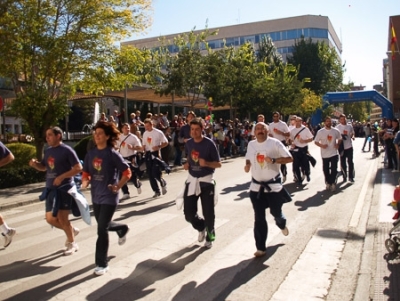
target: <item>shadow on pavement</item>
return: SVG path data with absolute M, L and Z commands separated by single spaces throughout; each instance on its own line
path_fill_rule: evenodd
M 268 268 L 268 265 L 263 264 L 284 244 L 279 244 L 275 246 L 271 246 L 267 248 L 267 255 L 261 258 L 255 258 L 244 260 L 233 266 L 219 270 L 203 283 L 197 286 L 196 281 L 191 281 L 182 286 L 180 290 L 172 299 L 174 301 L 199 300 L 229 300 L 229 295 L 236 289 L 245 284 L 264 270 Z
M 123 279 L 114 279 L 109 282 L 99 289 L 93 292 L 87 296 L 87 300 L 137 300 L 146 296 L 154 291 L 154 288 L 145 289 L 154 283 L 169 277 L 180 272 L 185 269 L 185 266 L 193 261 L 207 249 L 205 248 L 200 248 L 196 245 L 194 245 L 175 252 L 159 260 L 148 259 L 137 264 L 135 268 L 127 278 Z M 185 254 L 193 251 L 195 252 L 183 257 Z M 123 281 L 124 284 L 120 285 Z
M 141 210 L 132 210 L 123 214 L 118 218 L 114 219 L 114 221 L 121 221 L 133 216 L 145 215 L 153 213 L 175 205 L 175 201 L 169 201 L 169 202 L 146 208 L 145 208 Z M 136 203 L 129 203 L 131 204 L 126 204 L 125 203 L 123 207 L 117 206 L 117 211 L 131 207 L 138 206 L 134 204 Z

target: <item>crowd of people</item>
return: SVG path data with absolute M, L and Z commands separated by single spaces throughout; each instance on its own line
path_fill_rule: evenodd
M 255 123 L 248 120 L 204 120 L 191 111 L 184 117 L 180 114 L 169 120 L 168 114 L 147 114 L 143 121 L 139 110 L 130 114 L 129 122 L 124 122 L 116 110 L 113 118 L 107 119 L 103 113 L 94 128 L 93 139 L 88 145 L 88 151 L 84 161 L 80 162 L 74 150 L 62 142 L 62 130 L 58 127 L 49 128 L 46 133 L 47 148 L 41 161 L 30 159 L 29 166 L 46 173 L 46 184 L 42 197 L 45 202 L 46 221 L 51 225 L 64 231 L 66 238 L 64 255 L 71 255 L 78 251 L 79 247 L 75 239 L 80 231 L 70 223 L 69 214 L 77 202 L 82 217 L 87 214 L 88 202 L 82 200 L 76 192 L 74 176 L 81 174 L 82 189 L 90 187 L 94 216 L 97 223 L 97 238 L 95 250 L 95 275 L 104 275 L 108 270 L 109 231 L 117 232 L 119 246 L 126 242 L 129 226 L 112 220 L 119 203 L 131 197 L 127 184 L 130 180 L 140 195 L 143 187 L 140 178 L 146 170 L 150 186 L 156 198 L 167 193 L 167 183 L 163 177 L 163 171 L 170 172 L 171 149 L 175 150 L 172 164 L 182 166 L 189 174 L 177 199 L 182 199 L 185 220 L 198 232 L 198 242 L 205 241 L 205 248 L 211 248 L 216 237 L 214 207 L 217 202 L 218 194 L 214 178 L 215 170 L 221 167 L 221 157 L 239 155 L 245 156 L 244 171 L 251 173 L 250 198 L 254 212 L 254 236 L 256 248 L 255 257 L 265 256 L 268 231 L 265 211 L 268 207 L 283 235 L 289 234 L 282 208 L 284 203 L 292 201 L 284 186 L 288 173 L 287 164 L 293 162 L 292 169 L 294 180 L 301 187 L 304 180 L 311 181 L 310 165 L 315 166 L 316 162 L 308 150 L 308 144 L 314 142 L 320 149 L 325 183 L 327 191 L 335 191 L 338 175 L 342 176 L 344 181 L 355 182 L 354 152 L 352 141 L 356 136 L 356 130 L 343 113 L 336 124 L 327 116 L 319 128 L 312 128 L 299 116 L 292 115 L 288 123 L 283 121 L 279 112 L 273 112 L 271 122 L 266 123 L 264 115 L 259 114 Z M 393 119 L 374 124 L 366 123 L 363 128 L 365 139 L 362 151 L 370 151 L 372 142 L 375 157 L 379 154 L 378 143 L 384 145 L 387 167 L 397 172 L 400 137 L 398 119 Z M 4 248 L 9 246 L 17 230 L 8 226 L 0 214 L 0 228 L 4 237 Z M 13 154 L 0 142 L 0 167 L 13 160 Z M 203 215 L 199 216 L 197 202 L 200 197 Z M 118 196 L 122 189 L 122 197 Z

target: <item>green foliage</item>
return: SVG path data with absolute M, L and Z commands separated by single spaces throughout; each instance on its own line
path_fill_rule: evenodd
M 43 156 L 44 132 L 49 126 L 56 125 L 58 120 L 63 118 L 68 110 L 66 102 L 75 92 L 77 85 L 85 87 L 89 93 L 100 93 L 106 89 L 112 88 L 112 82 L 109 74 L 112 69 L 115 50 L 114 41 L 141 31 L 151 23 L 147 13 L 150 8 L 151 0 L 143 0 L 84 1 L 76 0 L 64 1 L 36 0 L 28 1 L 17 0 L 6 2 L 7 7 L 1 10 L 0 27 L 0 52 L 2 56 L 0 63 L 0 76 L 9 78 L 17 98 L 11 106 L 16 116 L 24 119 L 35 139 L 36 152 L 39 159 Z
M 45 172 L 40 172 L 32 168 L 28 164 L 30 159 L 36 157 L 36 151 L 34 146 L 28 144 L 22 143 L 10 143 L 12 144 L 7 144 L 7 146 L 13 154 L 15 158 L 13 161 L 0 169 L 0 189 L 12 187 L 33 183 L 41 182 L 45 181 Z
M 29 160 L 33 158 L 36 158 L 36 150 L 34 146 L 24 143 L 10 143 L 12 144 L 7 144 L 7 148 L 12 152 L 15 158 L 12 162 L 1 168 L 4 169 L 16 169 L 29 166 Z
M 303 37 L 294 44 L 292 56 L 287 58 L 289 64 L 293 64 L 299 70 L 298 79 L 302 81 L 309 79 L 309 80 L 305 81 L 305 88 L 308 88 L 313 91 L 318 95 L 323 95 L 330 91 L 332 92 L 340 89 L 343 80 L 344 68 L 341 63 L 340 58 L 334 48 L 330 48 L 328 45 L 321 41 L 313 42 L 311 38 L 307 40 Z

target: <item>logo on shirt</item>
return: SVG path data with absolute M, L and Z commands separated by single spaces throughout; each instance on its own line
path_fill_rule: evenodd
M 147 143 L 150 145 L 152 141 L 152 137 L 147 137 Z
M 191 153 L 191 157 L 194 162 L 197 163 L 199 159 L 199 152 L 195 150 L 192 150 Z
M 344 130 L 343 134 L 346 135 L 348 134 L 348 131 L 346 130 Z
M 333 137 L 330 135 L 328 135 L 327 138 L 328 142 L 331 142 Z
M 257 153 L 256 158 L 257 162 L 261 167 L 262 169 L 265 163 L 265 155 L 260 153 Z
M 48 165 L 51 170 L 53 170 L 55 166 L 55 159 L 51 156 L 49 156 L 47 160 Z
M 121 145 L 122 148 L 125 147 L 126 143 L 124 142 L 122 142 Z
M 102 162 L 103 160 L 101 158 L 95 157 L 93 160 L 92 164 L 94 169 L 95 169 L 99 172 L 100 172 L 102 168 L 101 169 Z

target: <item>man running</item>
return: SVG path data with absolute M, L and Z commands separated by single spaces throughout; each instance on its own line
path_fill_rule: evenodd
M 29 163 L 30 166 L 40 171 L 47 171 L 46 176 L 46 189 L 45 193 L 46 201 L 46 221 L 51 225 L 64 231 L 67 237 L 66 245 L 67 249 L 64 251 L 64 255 L 71 255 L 79 249 L 78 245 L 75 241 L 75 236 L 79 234 L 79 229 L 72 226 L 68 218 L 74 198 L 67 192 L 74 184 L 73 177 L 82 171 L 82 166 L 74 150 L 70 147 L 62 142 L 62 130 L 58 127 L 51 127 L 46 132 L 46 141 L 49 147 L 45 150 L 43 159 L 40 162 L 36 159 L 31 159 Z
M 281 229 L 283 235 L 287 236 L 290 232 L 286 226 L 286 219 L 282 212 L 282 204 L 291 200 L 290 196 L 282 185 L 280 174 L 280 164 L 286 164 L 293 161 L 289 151 L 279 140 L 268 136 L 268 126 L 262 122 L 258 122 L 255 127 L 255 135 L 256 139 L 249 142 L 245 158 L 246 162 L 244 169 L 246 173 L 251 171 L 252 179 L 250 186 L 250 197 L 255 215 L 254 230 L 254 234 L 257 251 L 253 255 L 259 257 L 266 255 L 266 244 L 268 229 L 265 210 L 269 207 L 271 213 L 274 217 L 276 225 Z
M 192 224 L 193 228 L 199 231 L 198 241 L 201 242 L 206 238 L 205 247 L 210 249 L 215 238 L 215 228 L 214 230 L 215 221 L 214 200 L 216 192 L 213 177 L 216 168 L 221 168 L 221 163 L 219 153 L 213 141 L 202 134 L 203 130 L 203 124 L 200 119 L 196 118 L 191 120 L 190 125 L 190 131 L 192 139 L 187 140 L 185 146 L 185 152 L 187 155 L 187 162 L 183 165 L 184 169 L 190 171 L 185 184 L 184 201 L 184 212 L 186 221 Z M 197 201 L 200 196 L 204 219 L 200 217 L 197 212 Z
M 342 137 L 343 150 L 339 152 L 340 158 L 341 169 L 343 177 L 345 183 L 349 177 L 350 182 L 354 183 L 354 178 L 355 170 L 354 172 L 353 153 L 353 147 L 352 142 L 355 138 L 354 134 L 354 130 L 351 124 L 347 124 L 346 116 L 342 113 L 339 118 L 339 123 L 336 127 L 339 131 Z M 347 163 L 349 168 L 348 173 L 348 178 L 347 175 Z
M 280 113 L 278 112 L 274 112 L 272 118 L 273 116 L 273 122 L 269 124 L 269 136 L 277 139 L 282 142 L 283 146 L 287 146 L 286 139 L 290 136 L 290 132 L 288 127 L 286 123 L 281 120 L 280 119 Z M 286 164 L 281 164 L 282 182 L 283 183 L 287 182 L 286 181 L 287 173 L 287 169 Z
M 326 188 L 328 190 L 335 191 L 336 187 L 337 166 L 338 162 L 338 150 L 339 146 L 342 141 L 341 135 L 338 129 L 332 127 L 332 121 L 330 117 L 325 117 L 324 128 L 320 129 L 317 133 L 314 140 L 315 144 L 321 148 L 321 155 L 323 162 L 323 170 L 325 178 Z
M 10 228 L 7 224 L 3 218 L 1 214 L 0 215 L 0 229 L 4 238 L 4 246 L 5 248 L 9 246 L 11 244 L 13 237 L 16 233 L 16 229 L 14 228 Z M 1 142 L 0 143 L 0 167 L 4 166 L 14 160 L 14 156 L 8 148 Z
M 136 162 L 136 157 L 137 151 L 143 150 L 142 145 L 140 141 L 136 135 L 130 133 L 130 126 L 127 122 L 122 125 L 122 135 L 120 135 L 119 139 L 117 144 L 119 148 L 119 152 L 129 166 L 132 173 L 130 180 L 131 180 L 133 184 L 137 189 L 138 194 L 141 194 L 141 183 L 138 179 L 133 166 L 132 162 Z M 127 183 L 121 187 L 123 195 L 120 201 L 122 201 L 130 198 L 129 189 Z
M 165 180 L 161 177 L 161 167 L 160 150 L 168 145 L 168 141 L 163 132 L 153 127 L 153 124 L 151 119 L 148 118 L 144 120 L 145 131 L 143 135 L 143 145 L 145 153 L 146 166 L 147 172 L 149 176 L 149 180 L 151 187 L 155 194 L 152 196 L 155 198 L 161 195 L 159 187 L 157 181 L 160 182 L 161 186 L 162 193 L 164 196 L 167 192 L 167 184 Z

